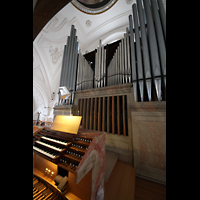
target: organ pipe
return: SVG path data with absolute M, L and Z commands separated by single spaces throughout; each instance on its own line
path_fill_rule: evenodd
M 162 26 L 164 34 L 165 40 L 166 42 L 166 14 L 162 0 L 157 0 L 157 1 L 159 8 L 160 17 L 162 22 Z
M 67 39 L 67 43 L 64 47 L 64 51 L 62 65 L 61 73 L 60 78 L 60 87 L 65 86 L 70 89 L 71 95 L 71 101 L 68 103 L 72 104 L 73 102 L 73 100 L 75 88 L 77 64 L 78 48 L 78 43 L 76 34 L 76 30 L 73 24 L 71 27 L 70 36 L 69 35 Z M 61 96 L 59 93 L 59 105 L 62 104 L 60 105 L 64 104 L 66 100 L 61 98 Z
M 166 77 L 166 49 L 165 44 L 164 37 L 162 29 L 161 21 L 159 15 L 158 8 L 157 10 L 157 5 L 155 0 L 151 0 L 152 13 L 154 18 L 155 29 L 158 43 L 159 54 L 160 56 L 161 71 L 164 77 L 165 75 Z M 166 88 L 166 78 L 164 78 L 165 82 L 164 80 L 165 86 Z
M 143 80 L 144 82 L 143 75 L 143 70 L 142 61 L 141 48 L 139 32 L 138 21 L 137 9 L 136 4 L 133 4 L 132 8 L 133 14 L 134 25 L 135 31 L 136 48 L 137 62 L 138 79 L 140 92 L 141 101 L 143 101 L 144 93 L 144 89 Z
M 134 43 L 133 27 L 132 15 L 129 15 L 129 23 L 130 39 L 131 54 L 130 58 L 131 56 L 131 61 L 132 75 L 133 91 L 135 103 L 137 100 L 137 83 L 136 68 L 135 50 Z
M 136 0 L 137 2 L 138 13 L 140 25 L 141 34 L 142 50 L 143 60 L 144 72 L 145 80 L 147 91 L 149 101 L 151 101 L 151 74 L 150 63 L 149 50 L 147 39 L 145 24 L 144 13 L 144 9 L 143 11 L 141 0 Z
M 147 25 L 147 33 L 149 43 L 149 47 L 151 60 L 152 74 L 156 90 L 157 97 L 160 102 L 161 99 L 161 73 L 159 57 L 157 43 L 155 31 L 154 27 L 153 20 L 150 7 L 149 0 L 143 0 L 146 15 Z

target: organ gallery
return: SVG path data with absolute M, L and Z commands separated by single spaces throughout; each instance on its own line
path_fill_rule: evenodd
M 166 14 L 162 0 L 136 0 L 130 5 L 131 11 L 125 15 L 128 26 L 123 29 L 123 34 L 121 38 L 111 43 L 105 43 L 105 39 L 99 38 L 95 49 L 85 53 L 80 48 L 77 28 L 75 23 L 70 25 L 70 31 L 65 40 L 65 44 L 61 48 L 63 53 L 60 69 L 58 84 L 51 95 L 51 101 L 57 99 L 52 108 L 53 115 L 49 118 L 48 105 L 41 111 L 37 109 L 37 117 L 33 122 L 33 199 L 49 199 L 90 200 L 135 199 L 135 180 L 137 176 L 147 180 L 164 185 L 166 184 L 166 22 Z M 108 11 L 116 6 L 120 1 L 101 1 L 101 13 L 106 12 L 106 6 Z M 72 1 L 71 6 L 89 15 L 86 10 L 81 10 L 86 4 L 81 8 L 79 1 Z M 46 42 L 44 48 L 49 48 L 52 57 L 53 47 Z M 89 7 L 92 13 L 100 16 L 95 9 Z M 129 183 L 127 191 L 123 190 L 125 183 Z M 52 59 L 55 66 L 59 57 Z M 45 90 L 35 89 L 38 93 Z M 127 170 L 123 167 L 119 166 L 128 166 Z M 38 43 L 43 40 L 39 37 Z M 86 25 L 91 26 L 88 21 Z

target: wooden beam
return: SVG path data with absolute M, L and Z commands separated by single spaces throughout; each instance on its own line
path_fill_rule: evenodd
M 93 125 L 93 113 L 94 115 L 93 110 L 93 101 L 94 103 L 93 98 L 91 98 L 90 107 L 90 122 L 89 129 L 91 129 L 92 131 Z
M 102 109 L 101 101 L 101 97 L 97 98 L 99 99 L 98 104 L 98 131 L 101 131 L 101 123 L 102 125 L 101 119 L 102 121 L 101 114 L 102 116 L 101 112 L 102 114 L 101 107 Z
M 94 117 L 93 130 L 97 130 L 97 122 L 96 124 L 97 120 L 97 97 L 95 98 L 94 107 Z
M 103 97 L 102 110 L 102 131 L 105 131 L 105 127 L 106 115 L 106 103 L 105 105 L 106 101 L 105 102 L 106 98 L 107 97 Z
M 114 104 L 115 106 L 114 101 L 114 96 L 112 96 L 112 134 L 115 134 L 115 115 Z
M 110 131 L 110 98 L 108 95 L 107 100 L 107 133 L 111 132 Z
M 83 99 L 83 109 L 82 120 L 82 124 L 83 128 L 86 128 L 86 100 L 88 99 Z
M 90 112 L 89 114 L 90 108 L 90 98 L 85 99 L 87 100 L 87 104 L 86 113 L 86 129 L 90 128 L 89 127 L 89 116 Z
M 120 126 L 121 128 L 120 123 L 121 125 L 120 118 L 120 114 L 121 116 L 120 110 L 120 106 L 119 97 L 121 96 L 117 96 L 117 134 L 120 135 Z
M 83 99 L 79 99 L 80 106 L 79 115 L 80 116 L 82 116 L 81 124 L 82 126 L 83 118 Z
M 125 124 L 126 126 L 125 121 L 125 95 L 123 95 L 122 98 L 122 109 L 123 123 L 123 134 L 125 137 L 126 133 L 126 129 Z

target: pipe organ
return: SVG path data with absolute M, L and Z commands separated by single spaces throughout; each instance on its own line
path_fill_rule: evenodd
M 78 45 L 76 33 L 76 30 L 72 24 L 70 35 L 67 40 L 67 45 L 65 45 L 61 73 L 60 86 L 67 86 L 71 93 L 71 98 L 70 102 L 60 101 L 60 104 L 73 104 L 74 93 L 75 89 L 75 82 L 76 84 L 76 91 L 94 88 L 104 87 L 114 85 L 132 83 L 133 85 L 134 101 L 157 101 L 166 100 L 166 44 L 165 46 L 166 38 L 166 15 L 162 0 L 136 0 L 137 4 L 132 4 L 132 15 L 128 16 L 129 25 L 126 29 L 123 38 L 118 41 L 118 45 L 114 52 L 110 52 L 106 45 L 102 45 L 101 39 L 96 50 L 94 50 L 94 66 L 88 65 L 92 61 L 84 59 L 87 56 L 79 52 L 79 57 L 77 60 L 78 54 Z M 113 55 L 111 59 L 109 57 L 109 53 Z

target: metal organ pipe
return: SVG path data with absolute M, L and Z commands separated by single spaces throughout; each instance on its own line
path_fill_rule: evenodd
M 124 35 L 124 83 L 127 83 L 127 55 L 126 57 L 127 53 L 127 45 L 126 36 L 126 32 Z
M 135 31 L 136 47 L 137 62 L 138 78 L 140 93 L 141 101 L 143 101 L 144 93 L 144 89 L 143 80 L 144 82 L 143 75 L 143 70 L 142 61 L 141 48 L 139 32 L 138 22 L 137 9 L 136 4 L 133 4 L 132 9 L 133 13 L 134 25 Z
M 147 40 L 145 24 L 144 15 L 144 9 L 143 11 L 141 0 L 136 0 L 137 2 L 138 13 L 139 17 L 140 25 L 141 34 L 142 50 L 143 60 L 144 72 L 145 80 L 147 91 L 149 101 L 151 101 L 151 77 L 150 60 L 149 55 L 148 44 Z
M 75 88 L 75 83 L 77 64 L 78 49 L 78 45 L 76 33 L 76 29 L 75 29 L 74 25 L 71 26 L 70 37 L 69 35 L 67 39 L 67 43 L 64 47 L 64 50 L 62 66 L 60 78 L 60 87 L 65 86 L 71 91 L 71 102 L 68 103 L 72 104 L 73 102 L 73 100 Z M 59 93 L 59 105 L 62 104 L 64 104 L 66 100 L 63 100 Z
M 165 88 L 166 86 L 166 49 L 165 44 L 164 37 L 162 29 L 162 27 L 158 11 L 157 6 L 157 4 L 155 0 L 151 0 L 152 13 L 154 18 L 156 34 L 157 38 L 158 44 L 159 53 L 160 57 L 161 71 L 164 77 L 164 78 Z
M 135 51 L 134 42 L 133 27 L 132 15 L 129 15 L 129 23 L 130 39 L 131 54 L 130 58 L 131 56 L 131 60 L 132 74 L 133 89 L 134 99 L 136 103 L 137 100 L 137 82 L 136 67 Z
M 151 65 L 153 74 L 152 75 L 156 90 L 157 97 L 160 102 L 161 99 L 161 72 L 159 58 L 158 49 L 157 44 L 155 31 L 154 27 L 153 20 L 151 12 L 150 3 L 149 5 L 149 0 L 143 0 L 144 4 L 145 11 L 147 20 L 147 33 L 149 43 L 149 47 L 151 60 Z
M 94 73 L 87 61 L 84 57 L 81 52 L 79 52 L 79 56 L 78 71 L 77 77 L 78 77 L 77 81 L 77 85 L 79 85 L 79 90 L 83 90 L 93 88 L 93 79 Z
M 131 75 L 130 60 L 130 44 L 129 35 L 128 26 L 126 29 L 126 34 L 127 48 L 127 75 L 128 83 L 132 82 L 131 81 Z
M 77 68 L 77 64 L 78 52 L 78 46 L 77 35 L 75 38 L 75 47 L 73 55 L 75 56 L 73 56 L 72 67 L 72 73 L 70 86 L 71 86 L 70 90 L 72 91 L 71 102 L 72 105 L 74 99 L 75 85 L 75 80 Z
M 159 7 L 159 11 L 162 23 L 163 30 L 165 39 L 166 42 L 166 14 L 162 0 L 157 0 L 158 5 Z

